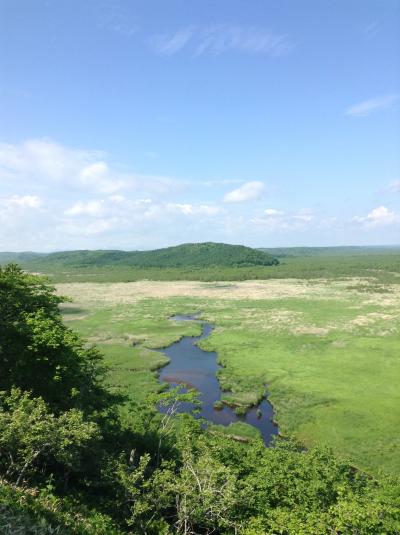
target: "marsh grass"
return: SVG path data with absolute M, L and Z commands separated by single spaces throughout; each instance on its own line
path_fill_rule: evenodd
M 379 471 L 400 473 L 399 445 L 400 409 L 400 286 L 385 284 L 386 292 L 376 291 L 376 280 L 357 278 L 352 279 L 299 281 L 295 280 L 238 282 L 233 286 L 209 285 L 204 282 L 105 284 L 100 294 L 98 284 L 71 284 L 58 286 L 61 294 L 73 295 L 75 310 L 68 308 L 68 323 L 99 345 L 110 367 L 109 381 L 115 387 L 139 400 L 161 388 L 156 369 L 167 361 L 156 349 L 164 347 L 186 335 L 191 336 L 200 334 L 201 327 L 195 322 L 175 322 L 168 319 L 173 315 L 201 312 L 201 317 L 217 326 L 209 337 L 201 341 L 201 348 L 216 351 L 222 367 L 217 377 L 225 391 L 222 400 L 242 410 L 257 403 L 268 390 L 281 434 L 295 434 L 307 446 L 317 443 L 329 445 L 340 455 L 351 457 L 356 465 L 378 475 Z

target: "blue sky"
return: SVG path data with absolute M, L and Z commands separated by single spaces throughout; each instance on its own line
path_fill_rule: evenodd
M 192 241 L 221 241 L 256 246 L 400 244 L 400 3 L 396 0 L 218 0 L 145 1 L 123 0 L 0 0 L 0 250 L 54 250 L 80 248 L 146 249 Z

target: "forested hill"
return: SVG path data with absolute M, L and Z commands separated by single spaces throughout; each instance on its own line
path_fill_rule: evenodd
M 70 251 L 36 255 L 31 253 L 15 253 L 15 261 L 39 267 L 43 264 L 49 265 L 62 265 L 68 267 L 90 267 L 119 266 L 172 268 L 181 267 L 198 267 L 221 266 L 225 267 L 248 266 L 266 266 L 278 264 L 278 260 L 268 253 L 240 245 L 232 245 L 220 243 L 207 242 L 203 243 L 184 244 L 177 246 L 149 251 L 134 251 L 102 250 L 92 251 L 88 250 Z M 14 260 L 11 253 L 0 253 L 0 262 Z

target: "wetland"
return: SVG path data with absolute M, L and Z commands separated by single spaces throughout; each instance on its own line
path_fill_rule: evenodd
M 209 337 L 214 328 L 212 324 L 199 320 L 197 314 L 189 314 L 187 315 L 177 315 L 170 318 L 174 322 L 197 322 L 202 327 L 202 333 L 198 336 L 185 336 L 178 341 L 163 349 L 162 353 L 169 357 L 169 362 L 160 371 L 160 380 L 174 386 L 182 385 L 187 388 L 193 388 L 199 392 L 199 399 L 201 406 L 198 416 L 214 424 L 226 426 L 239 422 L 244 422 L 258 429 L 266 445 L 270 444 L 272 437 L 278 433 L 278 428 L 273 422 L 273 407 L 265 398 L 255 406 L 251 407 L 243 414 L 238 414 L 233 407 L 221 401 L 222 390 L 217 377 L 220 367 L 217 353 L 213 351 L 205 351 L 197 344 Z M 183 404 L 180 410 L 187 411 L 191 408 L 189 404 Z
M 379 283 L 371 277 L 333 279 L 248 281 L 228 284 L 195 281 L 111 283 L 67 283 L 58 285 L 59 294 L 71 296 L 74 302 L 63 307 L 65 321 L 101 350 L 109 369 L 108 380 L 112 387 L 139 402 L 162 389 L 159 376 L 182 380 L 183 368 L 173 368 L 181 362 L 174 357 L 168 367 L 168 351 L 174 351 L 178 342 L 203 350 L 212 364 L 208 373 L 218 393 L 209 397 L 208 416 L 223 419 L 228 412 L 227 426 L 214 424 L 218 432 L 238 434 L 242 420 L 229 425 L 229 406 L 250 418 L 258 412 L 253 410 L 263 398 L 268 384 L 268 397 L 274 408 L 274 418 L 283 436 L 293 436 L 307 447 L 320 444 L 330 447 L 338 455 L 352 459 L 355 465 L 373 474 L 400 473 L 399 451 L 400 405 L 400 362 L 398 356 L 400 341 L 400 288 L 399 284 Z M 201 319 L 213 327 L 208 336 L 195 340 L 202 335 L 202 326 L 196 321 L 171 321 L 171 316 L 189 314 L 202 310 Z M 225 409 L 219 413 L 213 409 L 219 395 Z M 193 374 L 187 381 L 195 386 Z M 269 413 L 261 407 L 263 415 Z

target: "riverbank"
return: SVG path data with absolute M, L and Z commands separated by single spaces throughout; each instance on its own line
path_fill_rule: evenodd
M 162 353 L 170 360 L 160 370 L 159 378 L 161 382 L 168 383 L 171 387 L 182 385 L 188 388 L 195 388 L 199 393 L 199 400 L 201 404 L 201 408 L 197 416 L 203 418 L 209 422 L 221 426 L 228 427 L 238 423 L 244 423 L 252 426 L 259 431 L 266 445 L 270 443 L 272 439 L 278 432 L 278 428 L 273 422 L 273 409 L 271 405 L 266 399 L 262 399 L 256 406 L 244 407 L 240 412 L 223 400 L 223 395 L 227 396 L 231 393 L 223 392 L 217 378 L 220 367 L 217 353 L 201 349 L 197 342 L 208 339 L 214 328 L 211 324 L 198 319 L 198 313 L 188 315 L 176 315 L 170 318 L 174 322 L 195 322 L 202 327 L 202 333 L 198 336 L 186 336 L 166 348 L 162 349 Z M 238 426 L 230 428 L 233 434 L 240 436 L 247 433 Z M 182 405 L 179 412 L 187 412 L 192 407 Z

